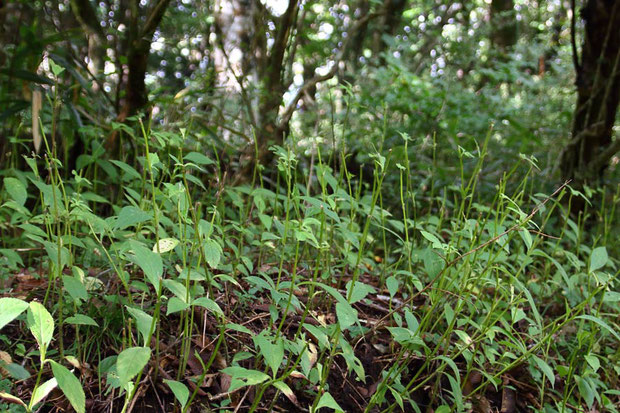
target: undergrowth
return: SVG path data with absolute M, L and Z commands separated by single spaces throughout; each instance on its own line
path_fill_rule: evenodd
M 186 134 L 155 133 L 143 126 L 139 135 L 120 125 L 142 155 L 135 160 L 106 160 L 101 146 L 77 160 L 77 169 L 69 179 L 52 146 L 42 157 L 26 157 L 30 171 L 5 170 L 0 213 L 0 281 L 4 298 L 0 298 L 1 410 L 15 412 L 73 408 L 77 411 L 308 411 L 393 412 L 531 411 L 550 412 L 618 411 L 620 380 L 618 264 L 614 230 L 620 193 L 578 193 L 567 182 L 541 194 L 535 160 L 523 158 L 497 181 L 493 196 L 481 196 L 488 136 L 472 153 L 460 147 L 453 157 L 459 172 L 450 186 L 417 188 L 415 163 L 406 158 L 392 159 L 391 151 L 368 152 L 373 164 L 371 178 L 346 169 L 347 152 L 313 142 L 311 163 L 299 153 L 294 139 L 284 147 L 272 147 L 278 170 L 272 175 L 256 164 L 252 181 L 238 186 L 229 185 L 221 159 L 183 146 Z M 597 209 L 589 207 L 577 218 L 567 213 L 575 197 L 600 199 Z M 412 138 L 402 135 L 405 153 Z

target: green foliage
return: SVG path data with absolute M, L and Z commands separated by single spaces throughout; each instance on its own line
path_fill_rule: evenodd
M 104 70 L 94 73 L 82 65 L 88 46 L 79 29 L 57 34 L 51 24 L 73 12 L 64 8 L 43 13 L 41 3 L 16 2 L 18 10 L 41 17 L 17 30 L 0 68 L 0 86 L 6 122 L 0 198 L 0 339 L 0 398 L 23 412 L 49 408 L 49 394 L 58 387 L 76 412 L 84 412 L 88 394 L 94 410 L 103 409 L 98 400 L 113 400 L 108 409 L 125 412 L 146 397 L 158 396 L 165 409 L 186 412 L 201 409 L 344 411 L 470 411 L 479 408 L 502 410 L 503 396 L 518 393 L 520 403 L 538 411 L 617 411 L 620 369 L 618 312 L 620 308 L 617 229 L 619 193 L 613 186 L 575 188 L 554 182 L 552 170 L 570 123 L 572 76 L 565 17 L 556 4 L 534 11 L 520 4 L 523 37 L 502 57 L 493 48 L 483 21 L 489 7 L 482 0 L 457 5 L 404 2 L 393 28 L 379 11 L 390 1 L 366 4 L 373 17 L 356 33 L 349 23 L 365 15 L 362 6 L 305 2 L 284 52 L 279 79 L 261 79 L 268 67 L 252 67 L 260 55 L 271 53 L 285 18 L 261 3 L 255 20 L 265 23 L 250 39 L 254 52 L 245 54 L 229 84 L 222 84 L 213 57 L 226 39 L 212 6 L 192 2 L 172 5 L 153 38 L 145 78 L 151 115 L 120 112 L 126 100 L 127 51 L 116 48 L 101 56 Z M 286 140 L 265 143 L 261 105 L 275 91 L 276 114 L 304 82 L 328 69 L 337 64 L 335 76 L 306 89 L 286 126 Z M 93 9 L 107 23 L 101 33 L 113 33 L 125 48 L 126 21 L 102 2 Z M 42 92 L 42 108 L 37 111 L 23 93 Z M 40 125 L 41 151 L 32 153 L 33 125 Z M 560 24 L 559 40 L 546 33 L 547 21 Z M 349 35 L 357 39 L 347 52 L 336 53 Z M 571 205 L 587 200 L 581 215 L 571 214 Z M 545 73 L 536 72 L 540 58 L 550 63 Z M 610 164 L 608 175 L 612 180 L 618 167 Z M 267 91 L 266 80 L 281 82 Z

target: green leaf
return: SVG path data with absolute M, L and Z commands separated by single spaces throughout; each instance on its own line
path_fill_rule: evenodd
M 445 261 L 439 256 L 430 248 L 426 248 L 421 255 L 424 264 L 424 268 L 427 273 L 429 277 L 434 277 L 438 275 L 442 271 L 445 266 Z
M 135 377 L 145 367 L 149 360 L 151 355 L 151 349 L 147 347 L 132 347 L 121 352 L 118 357 L 116 362 L 117 372 L 121 386 L 121 387 L 125 387 L 127 383 Z
M 376 291 L 373 287 L 366 284 L 360 282 L 356 282 L 353 287 L 352 293 L 351 290 L 352 281 L 349 281 L 346 286 L 347 292 L 347 297 L 351 297 L 349 301 L 352 304 L 361 300 L 365 298 L 369 293 L 373 293 Z
M 212 239 L 208 239 L 203 242 L 203 250 L 205 257 L 205 259 L 211 268 L 217 268 L 221 258 L 222 249 L 218 242 Z
M 608 291 L 606 291 L 603 298 L 603 302 L 620 302 L 620 292 Z
M 402 412 L 403 410 L 404 412 L 404 405 L 403 401 L 402 396 L 399 391 L 398 391 L 392 387 L 387 387 L 389 388 L 392 395 L 398 404 Z
M 592 252 L 590 257 L 590 261 L 589 272 L 595 271 L 603 267 L 606 263 L 608 259 L 608 255 L 605 247 L 596 247 Z
M 578 318 L 588 320 L 593 322 L 599 325 L 612 334 L 616 339 L 620 341 L 620 335 L 607 324 L 603 321 L 600 319 L 591 315 L 581 315 L 575 318 Z
M 583 397 L 588 407 L 591 408 L 594 402 L 595 396 L 595 391 L 592 387 L 588 380 L 582 377 L 575 375 L 575 379 L 576 379 L 580 395 Z
M 149 281 L 154 287 L 158 291 L 160 287 L 160 283 L 163 272 L 163 263 L 160 255 L 153 252 L 143 246 L 139 243 L 132 240 L 130 244 L 134 254 L 131 260 L 140 267 Z
M 192 303 L 192 305 L 199 306 L 200 306 L 209 310 L 219 315 L 224 315 L 224 313 L 216 302 L 206 297 L 202 297 L 195 299 Z
M 51 79 L 26 70 L 13 68 L 11 69 L 0 69 L 0 74 L 5 75 L 9 77 L 16 78 L 35 83 L 53 85 L 54 83 Z
M 338 320 L 340 326 L 343 331 L 350 327 L 358 321 L 358 312 L 351 305 L 346 302 L 338 302 L 336 305 L 336 312 Z
M 394 339 L 397 343 L 404 344 L 417 343 L 421 341 L 418 337 L 417 338 L 410 329 L 402 327 L 387 327 Z
M 396 277 L 392 276 L 391 276 L 386 279 L 386 286 L 390 295 L 390 297 L 394 297 L 394 295 L 398 292 L 399 284 L 399 283 Z
M 228 390 L 230 392 L 245 386 L 249 386 L 259 384 L 269 379 L 268 375 L 260 371 L 246 369 L 242 367 L 238 366 L 233 366 L 220 370 L 224 373 L 230 375 L 232 379 L 231 384 Z
M 64 72 L 65 69 L 59 65 L 54 62 L 55 61 L 50 58 L 48 60 L 50 67 L 54 75 L 57 77 Z
M 143 211 L 141 209 L 134 206 L 127 206 L 122 208 L 114 225 L 115 229 L 124 229 L 128 227 L 148 221 L 152 218 L 151 214 Z
M 255 335 L 254 334 L 251 330 L 244 326 L 239 324 L 233 323 L 229 323 L 224 326 L 228 329 L 232 329 L 232 330 L 247 334 L 251 336 Z
M 4 187 L 7 192 L 11 197 L 19 206 L 23 206 L 25 204 L 28 195 L 26 187 L 20 180 L 12 177 L 5 177 L 4 180 Z
M 203 154 L 196 152 L 191 152 L 184 156 L 184 160 L 189 161 L 195 163 L 199 165 L 207 165 L 214 164 L 215 162 Z
M 190 304 L 189 304 L 182 300 L 176 297 L 173 297 L 168 300 L 166 315 L 168 315 L 173 314 L 180 311 L 183 311 L 190 307 Z
M 50 260 L 55 266 L 60 265 L 60 269 L 64 269 L 65 266 L 69 263 L 71 259 L 71 255 L 68 249 L 63 246 L 61 246 L 59 253 L 58 244 L 54 242 L 44 241 L 43 240 L 43 244 Z M 58 261 L 60 255 L 60 263 Z
M 454 310 L 452 308 L 449 303 L 445 303 L 444 306 L 444 314 L 446 319 L 446 323 L 451 324 L 454 318 L 455 314 Z
M 67 323 L 77 325 L 88 325 L 97 327 L 99 326 L 97 322 L 95 320 L 88 316 L 81 314 L 76 314 L 73 316 L 69 317 L 64 321 Z
M 176 296 L 176 297 L 184 302 L 187 302 L 187 290 L 185 286 L 179 282 L 173 280 L 167 279 L 163 281 L 163 285 Z
M 460 380 L 455 379 L 453 376 L 444 372 L 444 375 L 446 375 L 450 384 L 452 396 L 455 402 L 456 406 L 456 411 L 461 412 L 465 411 L 463 402 L 463 398 L 460 385 Z M 459 378 L 458 374 L 456 377 Z
M 531 248 L 533 241 L 530 233 L 527 229 L 523 228 L 519 229 L 519 234 L 524 242 L 527 250 L 531 249 Z
M 335 400 L 328 392 L 325 392 L 321 397 L 316 407 L 317 408 L 312 411 L 315 412 L 321 408 L 329 408 L 338 412 L 342 412 L 344 413 L 344 411 Z
M 346 362 L 348 370 L 356 373 L 357 377 L 360 381 L 365 382 L 366 374 L 365 376 L 364 368 L 361 362 L 355 355 L 353 348 L 341 333 L 338 343 L 342 351 L 342 355 Z
M 42 384 L 38 387 L 36 389 L 32 395 L 29 405 L 31 409 L 32 408 L 41 401 L 58 385 L 56 377 L 48 380 Z
M 30 330 L 37 342 L 39 346 L 42 363 L 45 358 L 45 353 L 49 344 L 53 337 L 54 325 L 54 321 L 52 317 L 42 304 L 35 302 L 30 302 L 27 314 L 27 323 Z
M 112 163 L 121 169 L 131 178 L 133 178 L 139 180 L 141 179 L 141 176 L 134 168 L 127 164 L 121 161 L 115 160 L 110 160 L 111 164 Z
M 435 248 L 442 249 L 443 244 L 435 235 L 423 230 L 420 230 L 421 233 L 423 237 L 432 243 L 432 247 Z
M 312 325 L 313 324 L 304 323 L 303 327 L 315 338 L 318 342 L 321 349 L 330 348 L 330 343 L 328 335 L 323 331 L 320 327 Z
M 50 362 L 54 376 L 58 383 L 58 385 L 77 413 L 85 413 L 85 395 L 81 383 L 75 375 L 65 367 L 54 361 L 50 360 Z
M 31 377 L 31 373 L 19 364 L 15 363 L 7 363 L 9 364 L 3 363 L 0 359 L 0 366 L 13 378 L 17 380 L 25 380 Z
M 553 370 L 551 366 L 543 360 L 533 355 L 532 358 L 537 366 L 544 374 L 549 381 L 553 389 L 555 382 L 555 375 Z
M 127 310 L 135 319 L 137 328 L 143 338 L 143 343 L 148 346 L 148 339 L 152 323 L 153 317 L 149 315 L 145 312 L 140 309 L 126 306 Z
M 24 407 L 27 407 L 26 403 L 25 403 L 20 399 L 17 397 L 5 392 L 0 392 L 0 399 L 6 400 L 7 402 L 15 404 L 18 404 Z
M 17 269 L 21 266 L 22 268 L 24 265 L 23 261 L 19 254 L 15 250 L 0 248 L 0 262 L 4 261 L 4 265 L 5 265 L 10 269 Z
M 176 398 L 180 404 L 182 409 L 184 409 L 189 399 L 189 391 L 187 387 L 183 383 L 173 380 L 163 380 L 169 386 Z
M 281 381 L 276 381 L 272 383 L 272 385 L 282 392 L 288 399 L 295 402 L 297 399 L 294 393 L 290 387 L 285 383 Z
M 279 368 L 284 358 L 284 344 L 282 339 L 278 339 L 275 344 L 262 333 L 253 337 L 253 339 L 255 344 L 258 348 L 266 363 L 272 370 L 274 379 L 276 376 Z
M 598 357 L 592 354 L 590 354 L 585 356 L 585 359 L 590 366 L 593 370 L 595 373 L 600 367 L 600 361 Z
M 14 298 L 6 297 L 8 298 L 0 298 L 0 329 L 1 329 L 20 315 L 24 311 L 28 308 L 28 303 L 22 300 Z
M 88 300 L 88 293 L 85 287 L 81 281 L 76 277 L 66 275 L 62 276 L 63 284 L 65 289 L 77 304 L 79 304 L 80 300 L 84 301 Z

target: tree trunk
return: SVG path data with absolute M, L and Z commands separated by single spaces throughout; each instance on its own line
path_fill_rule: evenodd
M 131 1 L 129 25 L 125 53 L 127 57 L 126 78 L 124 84 L 125 96 L 124 103 L 117 117 L 117 122 L 124 122 L 126 118 L 138 114 L 148 106 L 148 94 L 145 79 L 150 48 L 153 35 L 164 15 L 170 0 L 158 0 L 150 10 L 143 25 L 140 25 L 139 1 Z M 108 139 L 106 146 L 108 150 L 115 152 L 119 148 L 116 130 Z
M 105 50 L 105 34 L 100 24 L 100 20 L 97 14 L 95 7 L 89 0 L 71 0 L 71 8 L 76 19 L 84 31 L 87 37 L 88 45 L 89 69 L 94 76 L 100 76 L 103 72 L 104 68 Z M 98 86 L 95 82 L 94 87 L 97 88 Z
M 517 43 L 518 38 L 516 14 L 514 8 L 514 0 L 492 0 L 490 8 L 491 30 L 491 41 L 493 46 L 497 47 L 500 54 L 504 54 Z
M 384 59 L 379 55 L 386 49 L 387 44 L 383 36 L 393 36 L 400 27 L 403 12 L 407 4 L 407 0 L 384 0 L 383 5 L 385 12 L 382 16 L 379 24 L 379 28 L 373 33 L 373 56 L 378 57 L 381 65 L 385 63 Z
M 603 172 L 612 156 L 620 150 L 620 139 L 616 138 L 612 143 L 612 133 L 620 96 L 620 0 L 589 0 L 581 12 L 585 23 L 585 34 L 583 42 L 581 63 L 577 63 L 577 102 L 573 119 L 572 136 L 560 157 L 560 166 L 563 179 L 573 179 L 573 185 L 580 187 L 585 184 L 592 183 L 602 178 Z

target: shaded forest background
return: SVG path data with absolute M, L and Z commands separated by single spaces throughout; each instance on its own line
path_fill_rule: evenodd
M 262 164 L 269 165 L 271 144 L 281 144 L 291 135 L 310 153 L 317 137 L 334 148 L 345 141 L 357 166 L 366 162 L 362 148 L 377 144 L 384 133 L 384 147 L 400 149 L 399 132 L 433 141 L 439 158 L 448 156 L 459 146 L 469 148 L 473 139 L 481 139 L 493 123 L 493 154 L 499 161 L 523 154 L 537 158 L 547 180 L 577 179 L 580 183 L 601 179 L 619 148 L 612 134 L 618 102 L 618 7 L 615 1 L 591 1 L 577 6 L 569 1 L 536 2 L 503 0 L 457 3 L 437 1 L 412 3 L 403 0 L 346 2 L 162 1 L 2 2 L 2 30 L 2 164 L 8 166 L 24 165 L 20 155 L 29 152 L 33 134 L 38 149 L 39 124 L 27 120 L 36 110 L 68 172 L 88 166 L 79 157 L 104 148 L 106 154 L 126 159 L 136 151 L 117 124 L 124 123 L 135 129 L 136 116 L 159 131 L 185 129 L 197 148 L 220 152 L 230 160 L 229 180 L 241 179 L 257 153 Z M 353 119 L 342 132 L 331 129 L 332 119 Z M 49 58 L 66 71 L 53 80 Z M 50 122 L 56 110 L 58 123 Z

